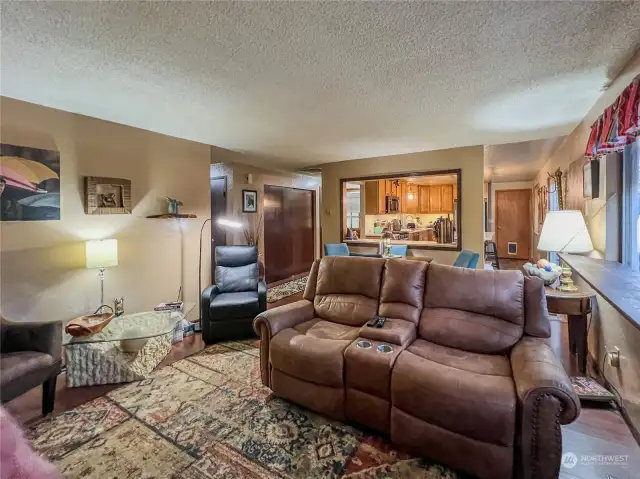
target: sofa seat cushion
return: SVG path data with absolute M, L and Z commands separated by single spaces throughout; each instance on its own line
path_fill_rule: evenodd
M 351 340 L 328 339 L 315 337 L 300 333 L 292 328 L 288 328 L 281 331 L 271 339 L 270 354 L 270 360 L 272 367 L 281 371 L 293 377 L 324 386 L 343 387 L 344 365 L 344 350 L 351 344 Z
M 352 341 L 358 337 L 359 328 L 321 320 L 319 321 L 306 332 L 307 336 L 323 339 L 346 340 Z
M 477 354 L 442 346 L 419 339 L 399 355 L 392 372 L 391 393 L 393 406 L 411 415 L 444 429 L 481 441 L 506 446 L 514 445 L 516 417 L 516 393 L 508 358 L 504 356 Z
M 256 316 L 260 313 L 259 298 L 257 291 L 248 291 L 244 292 L 220 293 L 213 298 L 210 304 L 210 319 L 214 321 L 242 318 L 252 318 Z

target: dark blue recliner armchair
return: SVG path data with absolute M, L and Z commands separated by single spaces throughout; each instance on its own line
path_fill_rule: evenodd
M 260 313 L 266 311 L 266 297 L 267 287 L 265 281 L 259 279 L 258 251 L 256 246 L 217 246 L 215 252 L 215 284 L 207 288 L 202 292 L 201 301 L 201 321 L 203 340 L 208 344 L 227 339 L 236 339 L 256 336 L 252 326 L 254 317 Z

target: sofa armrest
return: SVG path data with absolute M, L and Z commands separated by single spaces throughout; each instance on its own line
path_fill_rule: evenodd
M 203 337 L 209 337 L 210 319 L 210 305 L 212 300 L 215 296 L 219 294 L 219 290 L 217 285 L 211 285 L 204 289 L 201 294 L 200 303 L 200 314 L 201 328 L 203 333 Z
M 519 404 L 520 422 L 520 472 L 523 478 L 548 478 L 557 477 L 560 469 L 562 451 L 561 424 L 569 424 L 577 418 L 580 412 L 580 402 L 572 387 L 570 380 L 558 359 L 544 339 L 525 336 L 516 344 L 511 353 L 511 364 Z
M 578 417 L 580 410 L 579 398 L 573 390 L 570 379 L 549 345 L 542 339 L 525 336 L 516 344 L 511 353 L 511 362 L 517 394 L 522 406 L 544 394 L 550 394 L 557 397 L 563 407 L 559 418 L 561 424 L 568 424 L 572 422 Z
M 62 321 L 31 323 L 16 323 L 3 321 L 1 326 L 2 332 L 2 340 L 1 349 L 2 353 L 18 352 L 23 351 L 35 351 L 45 353 L 50 355 L 56 360 L 62 360 Z
M 313 303 L 307 300 L 300 300 L 293 303 L 288 304 L 260 313 L 254 320 L 254 329 L 258 335 L 262 329 L 266 328 L 269 334 L 269 339 L 284 329 L 293 327 L 303 322 L 313 319 L 315 314 Z
M 258 290 L 259 308 L 260 312 L 262 312 L 266 311 L 267 307 L 267 286 L 266 281 L 262 280 L 258 282 Z
M 359 335 L 360 337 L 400 346 L 407 346 L 415 341 L 417 334 L 417 326 L 408 320 L 387 318 L 382 328 L 370 327 L 365 324 L 360 328 Z
M 260 313 L 254 320 L 253 325 L 255 331 L 260 338 L 260 356 L 261 374 L 262 382 L 265 386 L 270 387 L 270 365 L 269 360 L 270 342 L 271 338 L 283 329 L 291 328 L 303 322 L 313 319 L 315 312 L 314 307 L 312 302 L 307 300 L 302 300 L 282 306 Z

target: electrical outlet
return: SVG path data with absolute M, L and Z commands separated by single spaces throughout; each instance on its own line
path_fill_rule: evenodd
M 612 351 L 609 351 L 609 357 L 610 365 L 615 368 L 620 368 L 620 352 L 618 347 L 614 346 Z

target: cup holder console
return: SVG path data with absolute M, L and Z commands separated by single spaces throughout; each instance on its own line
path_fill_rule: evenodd
M 377 346 L 377 351 L 385 354 L 389 354 L 393 352 L 393 348 L 390 345 L 384 344 Z
M 361 340 L 357 342 L 356 345 L 359 348 L 368 349 L 372 347 L 372 343 L 368 341 L 362 340 Z

